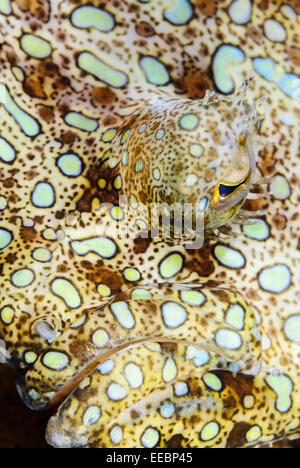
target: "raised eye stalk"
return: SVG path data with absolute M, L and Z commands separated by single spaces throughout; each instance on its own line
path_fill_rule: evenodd
M 211 203 L 212 207 L 217 211 L 224 211 L 229 209 L 238 204 L 247 197 L 250 190 L 251 186 L 254 181 L 256 168 L 255 154 L 250 138 L 248 134 L 243 134 L 241 137 L 241 145 L 247 149 L 249 165 L 249 170 L 247 176 L 242 179 L 240 183 L 234 184 L 223 182 L 218 183 L 213 192 Z

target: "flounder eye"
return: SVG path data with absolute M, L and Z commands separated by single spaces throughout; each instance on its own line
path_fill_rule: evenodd
M 219 195 L 221 198 L 225 198 L 232 194 L 234 191 L 244 183 L 244 181 L 239 184 L 230 186 L 230 185 L 219 184 L 219 188 L 218 186 L 219 191 Z
M 223 183 L 219 183 L 215 188 L 213 194 L 211 203 L 214 209 L 218 211 L 223 211 L 228 209 L 236 205 L 245 198 L 247 194 L 249 189 L 249 185 L 251 174 L 249 173 L 240 183 L 233 185 L 228 185 Z
M 217 211 L 224 211 L 236 206 L 242 202 L 246 197 L 254 180 L 256 167 L 255 160 L 255 156 L 251 141 L 248 135 L 240 135 L 240 143 L 242 147 L 247 148 L 248 158 L 248 174 L 239 182 L 237 184 L 225 183 L 220 182 L 215 188 L 213 192 L 211 203 L 212 207 Z

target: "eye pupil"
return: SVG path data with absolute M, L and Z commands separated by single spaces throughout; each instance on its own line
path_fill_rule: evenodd
M 219 186 L 219 193 L 221 198 L 224 198 L 231 194 L 240 184 L 236 186 L 229 186 L 221 184 Z

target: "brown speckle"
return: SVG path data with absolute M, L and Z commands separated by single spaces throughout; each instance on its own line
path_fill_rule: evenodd
M 200 9 L 201 13 L 207 16 L 212 16 L 216 14 L 218 6 L 217 4 L 217 0 L 196 0 L 196 6 Z
M 116 97 L 115 93 L 109 88 L 107 87 L 94 87 L 92 90 L 92 102 L 95 106 L 95 104 L 108 105 L 114 102 L 114 101 Z
M 49 106 L 42 105 L 38 108 L 38 112 L 40 116 L 40 117 L 48 123 L 49 123 L 53 120 L 54 116 L 54 110 L 53 108 Z
M 141 254 L 146 252 L 148 248 L 151 243 L 151 239 L 149 238 L 145 238 L 139 237 L 135 239 L 134 240 L 134 245 L 133 249 L 136 254 Z
M 32 241 L 36 238 L 37 234 L 36 230 L 32 227 L 30 227 L 22 226 L 20 230 L 20 237 L 25 241 Z
M 185 445 L 183 445 L 183 442 L 188 440 L 185 438 L 180 434 L 175 434 L 168 440 L 166 440 L 166 448 L 182 448 L 183 446 L 188 447 Z
M 245 442 L 245 436 L 247 432 L 251 427 L 251 424 L 244 422 L 239 422 L 234 425 L 234 426 L 232 430 L 229 435 L 227 442 L 227 448 L 237 448 L 243 446 Z
M 141 21 L 136 26 L 136 33 L 144 37 L 150 37 L 154 35 L 155 35 L 155 31 L 151 24 L 147 23 L 149 22 Z

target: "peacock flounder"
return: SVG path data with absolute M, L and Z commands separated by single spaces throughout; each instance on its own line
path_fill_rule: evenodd
M 244 447 L 300 436 L 299 354 L 300 350 L 299 267 L 299 105 L 300 93 L 299 6 L 298 2 L 169 0 L 134 0 L 103 2 L 1 0 L 0 5 L 0 105 L 1 130 L 0 143 L 0 239 L 1 273 L 0 335 L 5 361 L 18 372 L 17 388 L 26 405 L 37 410 L 60 402 L 60 408 L 48 424 L 47 441 L 55 447 Z

